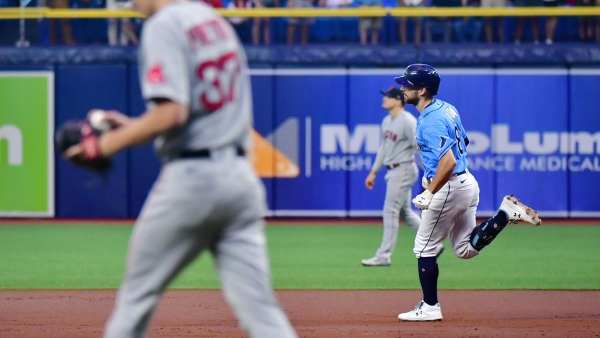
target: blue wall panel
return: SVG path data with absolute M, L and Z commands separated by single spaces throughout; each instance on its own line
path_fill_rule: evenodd
M 350 133 L 354 137 L 360 136 L 357 126 L 368 127 L 378 127 L 378 134 L 377 144 L 381 144 L 381 122 L 389 113 L 382 108 L 383 96 L 379 90 L 385 91 L 394 84 L 392 76 L 384 75 L 350 75 L 349 80 L 349 120 L 348 125 Z M 376 158 L 376 149 L 369 149 L 368 139 L 364 139 L 358 153 L 350 153 L 346 155 L 350 160 L 353 170 L 349 170 L 349 202 L 351 215 L 366 215 L 371 214 L 375 211 L 380 213 L 383 208 L 386 189 L 386 183 L 384 178 L 387 172 L 387 168 L 382 168 L 377 175 L 374 188 L 369 191 L 365 186 L 365 180 Z
M 514 158 L 514 170 L 498 172 L 496 196 L 499 202 L 504 195 L 514 194 L 528 204 L 534 204 L 537 210 L 548 211 L 546 215 L 552 214 L 566 216 L 568 201 L 567 172 L 562 170 L 556 161 L 559 157 L 559 133 L 568 131 L 568 79 L 566 71 L 532 76 L 518 73 L 507 74 L 499 73 L 497 80 L 497 112 L 496 127 L 506 128 L 499 131 L 495 141 L 496 148 L 494 152 Z M 507 135 L 500 135 L 505 131 Z
M 600 183 L 600 107 L 596 90 L 600 71 L 579 71 L 570 76 L 566 70 L 491 70 L 460 71 L 441 68 L 442 83 L 438 97 L 457 107 L 472 143 L 468 146 L 470 167 L 481 187 L 479 211 L 489 213 L 496 209 L 504 195 L 512 193 L 548 216 L 598 216 L 600 212 L 600 194 L 596 188 Z M 376 132 L 380 143 L 380 122 L 388 113 L 381 108 L 382 96 L 379 92 L 393 85 L 394 71 L 297 70 L 283 70 L 272 74 L 252 76 L 256 131 L 299 168 L 296 177 L 265 177 L 268 203 L 275 215 L 340 216 L 376 215 L 381 212 L 385 191 L 384 168 L 378 176 L 374 191 L 364 188 L 364 181 L 375 158 L 376 147 L 369 140 L 369 133 Z M 147 145 L 116 155 L 114 168 L 105 178 L 76 168 L 56 156 L 56 216 L 66 218 L 120 218 L 137 216 L 160 169 L 160 163 L 151 146 Z M 115 109 L 136 117 L 146 109 L 140 95 L 137 66 L 115 65 L 64 65 L 55 67 L 56 95 L 56 126 L 70 119 L 81 119 L 92 108 Z M 413 187 L 413 196 L 421 191 L 419 179 Z M 418 117 L 415 108 L 409 105 L 406 110 Z M 31 69 L 17 66 L 16 70 Z
M 128 216 L 127 183 L 127 154 L 123 152 L 114 157 L 113 168 L 105 177 L 76 168 L 56 155 L 56 216 L 64 218 L 122 218 Z M 126 85 L 127 69 L 126 65 L 74 65 L 72 66 L 57 66 L 56 71 L 56 127 L 68 120 L 84 118 L 90 109 L 96 108 L 126 111 L 128 91 Z
M 0 63 L 0 71 L 54 71 L 54 67 L 50 66 L 42 66 L 20 65 L 1 65 Z
M 273 134 L 275 126 L 274 125 L 274 84 L 275 78 L 271 75 L 253 75 L 251 79 L 253 98 L 254 122 L 254 129 L 263 137 L 268 137 Z M 268 206 L 269 210 L 273 210 L 274 202 L 274 183 L 275 179 L 270 177 L 262 179 L 265 186 Z M 275 156 L 272 152 L 270 156 Z
M 585 147 L 580 142 L 570 153 L 568 162 L 570 177 L 570 210 L 577 216 L 583 216 L 587 215 L 595 217 L 600 216 L 600 110 L 600 102 L 598 102 L 598 86 L 600 72 L 595 71 L 595 75 L 571 75 L 570 80 L 571 108 L 570 125 L 572 133 L 569 142 L 574 137 L 582 138 L 587 135 L 590 139 L 584 141 Z M 590 140 L 595 136 L 594 141 Z
M 130 217 L 137 217 L 153 184 L 157 177 L 160 170 L 160 162 L 154 151 L 152 143 L 129 149 L 130 155 L 129 175 L 130 187 L 129 191 L 130 211 Z M 129 93 L 129 105 L 127 113 L 131 116 L 140 116 L 145 110 L 145 104 L 141 96 L 141 92 L 137 67 L 133 66 L 128 69 Z
M 346 125 L 346 75 L 325 75 L 321 76 L 301 75 L 285 75 L 277 77 L 275 90 L 276 96 L 276 126 L 280 126 L 289 119 L 298 119 L 300 139 L 306 142 L 307 118 L 311 121 L 310 136 L 309 141 L 312 145 L 307 150 L 303 143 L 298 154 L 298 162 L 300 169 L 300 174 L 296 179 L 282 178 L 276 180 L 274 206 L 278 210 L 289 210 L 294 211 L 311 210 L 318 211 L 314 214 L 344 214 L 347 209 L 346 197 L 347 193 L 347 181 L 345 172 L 338 169 L 336 164 L 341 154 L 337 151 L 331 154 L 321 154 L 321 131 L 324 124 Z M 306 151 L 310 151 L 308 156 L 311 163 L 307 171 Z M 284 150 L 282 146 L 276 142 L 275 146 Z

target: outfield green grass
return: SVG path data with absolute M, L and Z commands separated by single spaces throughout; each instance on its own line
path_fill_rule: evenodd
M 447 251 L 439 258 L 440 272 L 439 288 L 444 289 L 600 289 L 600 226 L 553 225 L 537 227 L 520 225 L 507 227 L 497 240 L 478 256 L 470 260 L 462 260 L 455 257 L 447 242 Z M 267 228 L 267 232 L 274 284 L 277 289 L 419 289 L 416 262 L 412 249 L 414 234 L 406 227 L 401 227 L 397 246 L 391 267 L 361 267 L 360 260 L 373 255 L 381 239 L 382 227 L 358 224 L 338 225 L 312 225 L 272 225 Z M 103 225 L 4 224 L 0 226 L 0 289 L 92 289 L 117 288 L 123 275 L 127 243 L 131 232 L 131 226 Z M 194 288 L 211 289 L 220 287 L 209 254 L 205 253 L 174 281 L 171 288 Z

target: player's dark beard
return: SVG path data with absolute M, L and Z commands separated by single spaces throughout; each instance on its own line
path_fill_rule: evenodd
M 415 96 L 416 97 L 410 97 L 406 95 L 405 96 L 405 102 L 408 104 L 417 105 L 419 102 L 419 98 Z

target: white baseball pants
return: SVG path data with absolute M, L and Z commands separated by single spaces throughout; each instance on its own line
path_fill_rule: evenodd
M 439 247 L 448 236 L 455 254 L 460 258 L 467 259 L 476 256 L 479 252 L 472 247 L 469 241 L 471 233 L 476 226 L 476 212 L 479 201 L 479 187 L 475 178 L 468 172 L 459 176 L 453 176 L 439 191 L 435 193 L 428 209 L 422 212 L 422 221 L 415 239 L 414 252 L 417 258 L 426 257 L 435 257 Z

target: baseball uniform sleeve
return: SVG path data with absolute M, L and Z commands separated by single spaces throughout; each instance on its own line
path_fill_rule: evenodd
M 404 135 L 407 137 L 410 144 L 413 148 L 416 148 L 416 120 L 411 119 L 407 119 L 405 124 L 404 127 Z M 404 113 L 408 114 L 408 111 Z
M 423 132 L 425 146 L 430 149 L 432 153 L 436 156 L 439 161 L 443 156 L 456 142 L 454 138 L 450 138 L 446 127 L 441 121 L 436 121 L 436 123 L 429 125 Z
M 381 143 L 379 148 L 374 162 L 372 166 L 371 171 L 375 172 L 379 172 L 383 164 L 384 158 L 385 158 L 384 151 L 384 140 L 382 136 L 381 141 Z M 386 119 L 385 117 L 381 124 L 381 131 L 385 130 Z
M 188 107 L 190 101 L 190 83 L 188 73 L 188 62 L 184 48 L 186 43 L 182 32 L 178 32 L 176 23 L 168 20 L 168 17 L 161 17 L 156 20 L 148 22 L 143 32 L 141 54 L 141 77 L 143 98 L 147 101 L 157 98 L 168 99 Z
M 381 168 L 383 164 L 384 157 L 383 150 L 383 143 L 381 144 L 379 148 L 377 153 L 375 161 L 372 166 L 371 171 L 378 172 Z

